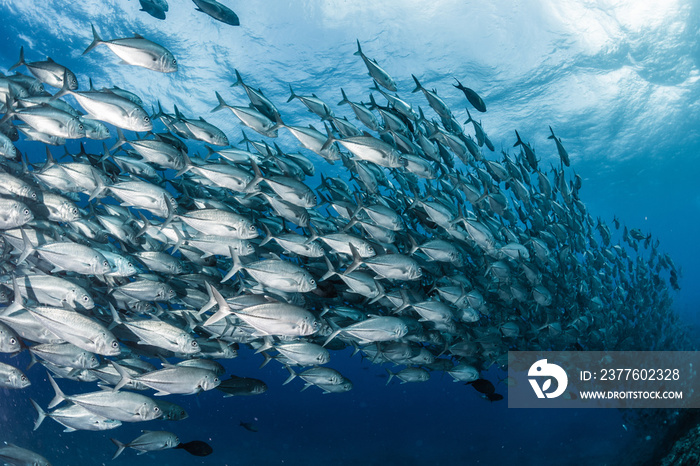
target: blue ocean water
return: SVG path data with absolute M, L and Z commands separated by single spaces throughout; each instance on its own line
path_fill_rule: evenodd
M 358 38 L 365 52 L 393 76 L 402 97 L 427 109 L 422 94 L 411 94 L 414 74 L 426 88 L 436 88 L 461 123 L 466 119 L 464 96 L 451 86 L 455 78 L 479 92 L 489 109 L 478 117 L 498 150 L 512 147 L 515 129 L 535 146 L 542 166 L 559 163 L 555 146 L 547 138 L 551 124 L 571 155 L 572 169 L 583 178 L 582 198 L 592 215 L 611 223 L 613 217 L 653 235 L 682 271 L 680 292 L 674 294 L 674 307 L 695 335 L 700 288 L 694 286 L 700 277 L 700 223 L 698 101 L 700 3 L 696 2 L 469 2 L 368 1 L 226 2 L 238 14 L 242 25 L 234 28 L 195 11 L 191 1 L 172 0 L 165 21 L 141 12 L 136 0 L 63 2 L 6 0 L 0 2 L 0 72 L 15 64 L 21 45 L 29 61 L 50 57 L 73 70 L 84 89 L 89 76 L 97 87 L 114 85 L 136 92 L 150 108 L 159 102 L 169 112 L 175 104 L 188 118 L 205 117 L 237 142 L 242 127 L 229 111 L 210 114 L 218 90 L 229 103 L 246 104 L 241 88 L 230 89 L 236 68 L 250 86 L 259 87 L 279 108 L 286 123 L 302 126 L 319 122 L 299 101 L 286 102 L 290 83 L 299 94 L 315 94 L 332 105 L 337 114 L 352 117 L 348 107 L 337 107 L 341 87 L 354 100 L 366 99 L 372 83 L 360 58 L 354 55 Z M 301 393 L 298 379 L 282 387 L 288 373 L 274 362 L 259 370 L 262 357 L 244 349 L 238 358 L 225 362 L 228 373 L 263 379 L 270 389 L 261 396 L 224 398 L 216 390 L 193 397 L 169 396 L 190 412 L 187 421 L 124 425 L 115 431 L 66 433 L 51 419 L 32 433 L 34 413 L 29 396 L 45 406 L 54 394 L 39 366 L 26 371 L 34 385 L 23 391 L 2 390 L 0 395 L 1 439 L 38 451 L 57 465 L 130 464 L 204 465 L 319 464 L 616 464 L 624 450 L 657 439 L 663 430 L 626 429 L 622 413 L 612 410 L 509 410 L 504 402 L 489 403 L 472 389 L 443 376 L 420 384 L 386 384 L 385 369 L 346 351 L 333 355 L 331 366 L 353 381 L 353 391 L 323 396 L 315 386 Z M 107 39 L 140 34 L 167 47 L 178 58 L 179 71 L 171 76 L 124 65 L 103 45 L 81 56 L 91 39 L 90 23 Z M 138 456 L 131 450 L 110 462 L 114 449 L 109 437 L 130 441 L 143 429 L 172 430 L 184 441 L 203 439 L 215 449 L 211 456 L 199 459 L 177 449 Z M 21 141 L 16 146 L 34 158 L 44 155 L 41 144 Z M 0 354 L 0 360 L 24 368 L 29 361 L 26 351 L 14 359 Z M 58 380 L 65 393 L 78 393 L 84 384 Z M 280 130 L 279 146 L 298 147 L 296 139 Z M 492 368 L 484 375 L 495 383 L 506 374 Z M 260 431 L 248 432 L 238 422 L 253 422 Z M 317 159 L 326 174 L 338 170 Z M 78 141 L 68 141 L 67 149 L 78 152 Z M 100 152 L 101 144 L 90 142 L 85 147 Z

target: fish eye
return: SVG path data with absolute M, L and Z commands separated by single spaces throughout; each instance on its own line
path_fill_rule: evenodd
M 26 381 L 27 379 L 28 378 L 24 375 L 22 375 L 21 378 L 22 381 Z
M 103 266 L 104 266 L 108 267 L 109 265 L 108 261 L 104 260 L 106 261 L 103 261 Z
M 17 342 L 15 338 L 13 336 L 9 341 L 11 345 L 15 345 Z
M 117 341 L 113 341 L 111 345 L 114 348 L 118 348 L 119 345 Z
M 193 347 L 197 347 L 198 345 L 199 344 L 195 341 L 192 341 L 191 346 Z
M 373 247 L 372 246 L 368 246 L 367 251 L 371 254 L 373 254 L 375 252 Z
M 150 119 L 148 115 L 146 115 L 143 117 L 143 121 L 146 122 L 150 122 Z
M 154 407 L 154 412 L 158 412 L 160 411 L 159 407 L 155 406 Z
M 83 296 L 83 300 L 84 302 L 88 302 L 89 299 L 88 296 L 84 295 L 86 296 Z
M 79 130 L 83 130 L 84 128 L 82 124 L 79 124 L 78 127 Z
M 27 216 L 30 214 L 30 210 L 28 209 L 24 209 L 23 213 L 26 217 Z
M 315 280 L 313 279 L 314 278 L 310 279 L 310 284 L 314 285 L 315 284 Z
M 172 61 L 173 64 L 177 64 L 177 61 L 174 57 Z

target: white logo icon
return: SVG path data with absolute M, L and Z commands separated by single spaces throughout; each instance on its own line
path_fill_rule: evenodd
M 528 379 L 538 398 L 555 398 L 563 394 L 568 384 L 568 378 L 566 373 L 559 365 L 547 363 L 547 359 L 542 359 L 535 362 L 530 368 L 528 372 L 528 376 L 533 377 L 549 377 L 541 387 L 536 379 Z M 557 386 L 555 391 L 547 393 L 551 386 L 552 378 L 556 379 Z

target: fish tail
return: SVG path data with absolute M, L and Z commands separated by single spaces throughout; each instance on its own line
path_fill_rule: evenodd
M 46 413 L 34 400 L 30 398 L 30 401 L 36 410 L 38 416 L 36 421 L 35 422 L 34 429 L 32 430 L 36 431 L 42 423 L 46 417 Z
M 294 98 L 299 97 L 294 93 L 293 89 L 290 83 L 289 87 L 291 95 L 290 96 L 287 101 L 287 102 L 291 102 Z
M 350 102 L 347 97 L 347 96 L 342 88 L 341 87 L 342 100 L 336 105 L 341 105 L 350 103 Z
M 93 40 L 91 43 L 82 54 L 84 55 L 90 51 L 95 47 L 101 43 L 103 43 L 102 39 L 100 37 L 96 31 L 94 27 L 95 26 L 91 24 L 92 31 L 93 35 Z
M 63 401 L 67 399 L 65 395 L 55 381 L 51 375 L 47 371 L 48 378 L 55 392 L 55 396 L 49 404 L 47 408 L 51 409 L 59 404 Z
M 126 445 L 114 438 L 109 439 L 117 446 L 117 450 L 114 455 L 112 459 L 113 460 L 115 459 L 123 452 L 126 447 Z
M 0 125 L 1 125 L 10 120 L 11 120 L 14 115 L 13 108 L 13 102 L 14 98 L 12 95 L 11 89 L 10 93 L 6 94 L 5 99 L 5 114 L 0 120 Z
M 330 130 L 329 127 L 324 125 L 325 126 L 328 139 L 326 141 L 322 146 L 321 150 L 322 152 L 328 150 L 329 147 L 337 140 Z
M 466 125 L 467 124 L 474 121 L 471 116 L 469 111 L 468 108 L 466 110 L 468 117 L 464 124 Z
M 121 377 L 120 381 L 117 384 L 113 389 L 113 392 L 116 392 L 123 387 L 128 383 L 132 381 L 132 379 L 123 367 L 114 361 L 109 361 Z
M 122 322 L 117 311 L 110 301 L 109 306 L 109 308 L 113 319 L 111 324 L 109 325 L 108 330 L 112 330 L 115 326 L 120 325 L 122 325 Z
M 333 276 L 337 274 L 337 273 L 327 256 L 324 255 L 324 259 L 325 259 L 328 270 L 321 278 L 318 282 L 322 282 Z
M 21 232 L 24 245 L 24 249 L 17 262 L 18 265 L 22 263 L 25 259 L 35 251 L 35 249 L 23 228 Z
M 243 191 L 247 193 L 254 192 L 258 184 L 264 180 L 264 178 L 255 160 L 251 159 L 251 164 L 255 175 L 253 179 L 245 186 Z
M 211 299 L 212 298 L 215 300 L 220 309 L 203 324 L 205 326 L 210 325 L 227 316 L 228 315 L 233 314 L 228 304 L 218 290 L 211 285 L 207 282 L 205 282 L 208 291 Z
M 324 347 L 338 335 L 338 334 L 343 330 L 339 328 L 331 333 L 322 346 Z
M 30 362 L 26 368 L 26 370 L 28 370 L 38 362 L 35 355 L 32 351 L 29 351 L 30 355 Z
M 385 368 L 386 371 L 389 376 L 388 381 L 387 379 L 386 385 L 390 385 L 389 384 L 395 375 L 395 374 L 390 371 L 389 369 Z
M 234 69 L 234 71 L 236 76 L 236 80 L 232 85 L 231 83 L 231 87 L 234 87 L 240 85 L 244 85 L 242 78 L 237 70 Z
M 118 136 L 117 140 L 113 146 L 109 149 L 109 152 L 113 151 L 118 148 L 122 146 L 124 144 L 128 142 L 125 137 L 121 129 L 117 127 L 117 136 Z
M 273 359 L 267 352 L 263 351 L 262 353 L 264 357 L 265 358 L 263 362 L 259 367 L 259 369 L 261 369 L 266 365 Z
M 374 98 L 372 93 L 370 93 L 370 103 L 369 110 L 373 110 L 380 107 L 376 102 L 376 101 Z
M 523 145 L 523 141 L 521 139 L 517 130 L 515 130 L 517 140 L 513 147 L 515 147 L 519 145 Z
M 418 79 L 412 73 L 412 77 L 416 85 L 415 89 L 411 92 L 413 93 L 418 92 L 418 91 L 423 89 L 423 88 Z
M 228 272 L 222 279 L 220 283 L 222 283 L 228 280 L 241 270 L 242 266 L 238 255 L 234 249 L 229 245 L 229 249 L 232 260 L 232 267 Z
M 211 110 L 211 113 L 218 111 L 225 108 L 230 108 L 230 107 L 224 100 L 218 92 L 215 92 L 217 99 L 219 103 L 215 108 Z
M 23 46 L 20 49 L 19 59 L 18 62 L 11 66 L 8 70 L 9 71 L 10 71 L 18 67 L 26 64 L 24 57 Z
M 61 90 L 55 94 L 50 98 L 50 102 L 58 99 L 62 97 L 66 94 L 70 92 L 70 83 L 68 79 L 68 71 L 69 70 L 65 69 L 63 74 Z
M 274 238 L 268 227 L 264 224 L 262 224 L 262 227 L 265 234 L 265 238 L 263 239 L 259 245 L 259 247 L 262 247 Z
M 353 261 L 347 268 L 343 273 L 343 275 L 346 275 L 357 269 L 362 263 L 362 259 L 358 251 L 352 243 L 348 243 L 352 253 Z
M 464 88 L 460 81 L 455 78 L 454 78 L 457 83 L 452 85 L 458 89 L 463 90 Z
M 555 135 L 552 128 L 551 127 L 550 125 L 549 127 L 551 134 L 552 135 L 548 136 L 548 139 L 556 139 Z
M 288 371 L 289 371 L 290 375 L 287 379 L 283 384 L 284 385 L 285 385 L 292 381 L 297 375 L 289 365 L 285 366 Z
M 359 41 L 359 39 L 356 39 L 357 43 L 358 50 L 354 53 L 354 55 L 361 56 L 363 55 Z

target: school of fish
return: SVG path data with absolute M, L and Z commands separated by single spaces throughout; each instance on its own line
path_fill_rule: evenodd
M 412 76 L 418 98 L 400 94 L 396 81 L 374 60 L 365 55 L 358 40 L 356 53 L 368 71 L 368 95 L 350 97 L 340 88 L 338 106 L 289 86 L 289 101 L 297 100 L 318 120 L 307 126 L 288 125 L 274 103 L 235 71 L 234 92 L 211 91 L 213 118 L 234 118 L 244 126 L 243 140 L 236 146 L 229 135 L 202 117 L 187 117 L 176 107 L 168 114 L 158 102 L 144 103 L 134 92 L 119 88 L 81 90 L 77 76 L 54 60 L 26 61 L 24 48 L 10 70 L 23 67 L 27 72 L 0 76 L 0 236 L 3 240 L 0 267 L 0 352 L 29 351 L 32 361 L 46 367 L 56 397 L 44 408 L 32 400 L 37 412 L 36 429 L 47 416 L 71 430 L 110 430 L 126 422 L 187 418 L 185 410 L 161 397 L 217 389 L 227 396 L 256 395 L 268 390 L 264 381 L 234 376 L 222 381 L 226 369 L 217 360 L 235 358 L 239 350 L 260 353 L 263 365 L 273 360 L 290 373 L 285 385 L 298 378 L 328 394 L 352 390 L 352 382 L 332 367 L 332 353 L 349 348 L 375 363 L 404 367 L 387 373 L 403 383 L 427 381 L 435 371 L 449 374 L 456 382 L 469 383 L 493 401 L 502 398 L 479 373 L 495 364 L 505 368 L 508 350 L 591 350 L 672 349 L 681 345 L 683 330 L 671 308 L 671 289 L 678 289 L 678 269 L 649 233 L 594 218 L 581 199 L 582 178 L 567 169 L 575 161 L 550 127 L 552 144 L 537 150 L 516 131 L 514 150 L 496 153 L 493 142 L 470 111 L 487 112 L 483 99 L 456 79 L 436 92 Z M 166 48 L 141 36 L 103 40 L 94 26 L 84 54 L 103 44 L 126 63 L 163 73 L 177 73 L 178 62 Z M 127 444 L 115 439 L 117 458 L 127 447 L 144 452 L 177 447 L 179 439 L 168 431 L 147 432 Z M 23 389 L 44 374 L 0 363 L 0 387 Z M 62 148 L 69 139 L 102 140 L 103 150 L 72 152 Z M 38 454 L 10 445 L 0 448 L 0 459 L 10 463 Z M 63 393 L 60 378 L 84 382 L 81 393 Z M 458 120 L 447 101 L 469 106 L 466 123 Z M 283 148 L 274 138 L 288 130 L 300 146 Z M 547 169 L 540 164 L 543 153 L 559 159 Z M 31 144 L 23 155 L 15 146 L 20 136 Z M 144 110 L 150 104 L 159 109 L 153 115 Z M 34 464 L 49 464 L 40 456 Z

